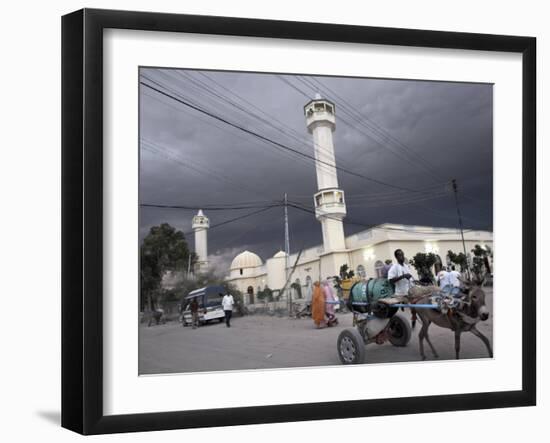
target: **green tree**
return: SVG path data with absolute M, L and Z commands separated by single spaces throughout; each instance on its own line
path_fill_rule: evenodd
M 458 254 L 454 253 L 453 251 L 449 250 L 448 253 L 449 258 L 452 263 L 460 267 L 460 272 L 465 272 L 467 268 L 468 264 L 468 262 L 467 258 L 465 254 L 461 252 Z
M 423 253 L 419 252 L 411 259 L 410 263 L 416 270 L 419 276 L 419 280 L 424 280 L 428 279 L 434 282 L 434 276 L 432 270 L 432 268 L 438 260 L 437 256 L 433 253 Z
M 340 279 L 343 280 L 350 279 L 354 277 L 354 272 L 353 270 L 349 270 L 349 268 L 347 264 L 345 264 L 340 267 L 339 274 Z
M 196 253 L 190 252 L 183 232 L 179 231 L 165 222 L 159 226 L 152 227 L 142 243 L 140 249 L 140 299 L 142 308 L 147 305 L 150 311 L 154 309 L 162 292 L 161 284 L 163 277 L 167 271 L 174 271 L 186 269 L 190 258 L 192 266 L 196 260 Z
M 472 270 L 475 279 L 477 283 L 481 283 L 484 279 L 486 274 L 491 272 L 491 270 L 488 258 L 491 255 L 492 251 L 482 247 L 476 243 L 475 248 L 471 250 L 474 256 L 472 260 Z
M 273 301 L 273 291 L 266 285 L 263 290 L 259 291 L 257 295 L 258 299 L 263 300 L 267 300 L 265 301 L 269 302 Z

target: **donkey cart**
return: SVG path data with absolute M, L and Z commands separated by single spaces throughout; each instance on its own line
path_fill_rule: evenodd
M 353 329 L 349 328 L 342 331 L 339 335 L 337 342 L 339 358 L 343 364 L 360 364 L 365 361 L 366 345 L 373 343 L 381 345 L 389 341 L 393 346 L 403 347 L 409 343 L 411 336 L 411 327 L 407 319 L 397 313 L 398 309 L 395 305 L 406 301 L 400 297 L 393 297 L 393 288 L 387 279 L 371 279 L 367 281 L 361 281 L 356 283 L 351 287 L 348 300 L 348 307 L 353 315 Z
M 457 297 L 459 293 L 459 288 L 451 288 L 434 291 L 429 287 L 416 286 L 414 292 L 421 294 L 413 304 L 408 296 L 393 296 L 393 288 L 387 279 L 379 278 L 358 282 L 351 288 L 347 306 L 352 312 L 354 329 L 346 329 L 341 332 L 337 341 L 338 354 L 342 364 L 362 364 L 365 360 L 365 346 L 371 343 L 382 344 L 389 341 L 392 345 L 400 347 L 406 346 L 409 342 L 411 337 L 411 327 L 407 319 L 397 314 L 398 308 L 410 308 L 415 312 L 425 310 L 434 310 L 445 317 L 449 310 L 458 308 L 465 302 Z M 488 345 L 489 353 L 493 353 Z M 417 302 L 424 299 L 424 303 Z M 429 321 L 425 327 L 429 326 Z M 471 327 L 467 330 L 476 328 Z M 423 347 L 421 351 L 423 356 Z

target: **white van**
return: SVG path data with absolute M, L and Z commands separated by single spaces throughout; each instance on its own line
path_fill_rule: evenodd
M 222 286 L 209 286 L 204 288 L 196 289 L 183 298 L 181 303 L 182 315 L 182 322 L 183 326 L 190 326 L 192 323 L 192 316 L 189 305 L 193 298 L 197 299 L 199 306 L 199 324 L 205 324 L 216 319 L 220 322 L 224 321 L 225 314 L 222 305 L 222 298 L 226 291 Z

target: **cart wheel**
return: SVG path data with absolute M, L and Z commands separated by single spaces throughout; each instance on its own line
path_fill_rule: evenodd
M 355 329 L 345 329 L 339 334 L 337 342 L 339 358 L 343 364 L 360 364 L 364 362 L 365 358 L 365 345 L 362 335 Z
M 400 315 L 394 315 L 390 321 L 389 328 L 390 336 L 389 341 L 395 346 L 402 347 L 406 346 L 409 342 L 411 338 L 411 328 L 409 322 Z

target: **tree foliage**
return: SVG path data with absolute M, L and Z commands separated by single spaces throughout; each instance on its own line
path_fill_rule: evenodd
M 451 262 L 456 265 L 460 267 L 460 272 L 465 272 L 467 268 L 468 264 L 468 262 L 467 258 L 465 254 L 461 252 L 457 254 L 450 250 L 448 252 L 448 256 Z
M 419 276 L 419 280 L 427 280 L 434 281 L 434 276 L 432 270 L 433 265 L 438 262 L 438 257 L 433 253 L 426 253 L 418 252 L 410 261 L 411 265 L 415 268 Z
M 472 270 L 475 279 L 477 283 L 481 283 L 485 279 L 485 275 L 490 273 L 491 270 L 488 258 L 490 256 L 492 256 L 492 250 L 487 247 L 483 248 L 479 245 L 477 243 L 471 251 L 473 254 L 472 266 Z
M 266 285 L 263 290 L 260 290 L 257 294 L 257 298 L 261 300 L 263 300 L 269 302 L 273 301 L 274 297 L 273 296 L 273 291 Z
M 153 226 L 143 241 L 140 248 L 140 290 L 141 306 L 147 305 L 150 310 L 155 308 L 161 293 L 161 283 L 164 275 L 169 271 L 181 271 L 187 268 L 189 258 L 192 266 L 196 260 L 196 255 L 192 252 L 190 252 L 183 232 L 178 231 L 167 223 L 164 223 L 159 226 Z
M 349 268 L 347 264 L 345 264 L 341 266 L 339 272 L 339 276 L 341 280 L 351 279 L 353 278 L 355 274 L 353 270 L 349 270 Z

